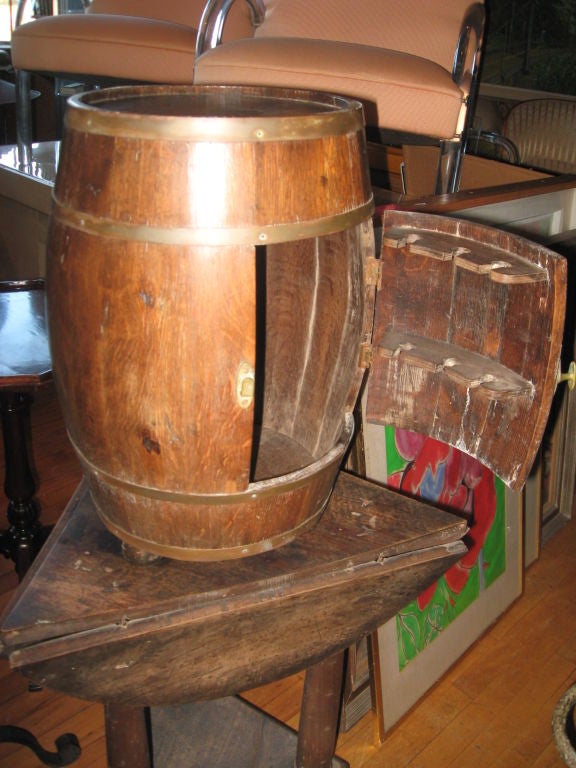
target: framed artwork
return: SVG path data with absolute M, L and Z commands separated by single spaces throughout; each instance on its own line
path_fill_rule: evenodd
M 538 468 L 539 477 L 541 540 L 545 542 L 560 529 L 571 518 L 574 500 L 574 490 L 576 479 L 576 441 L 574 437 L 576 430 L 576 389 L 570 389 L 567 384 L 563 383 L 558 386 L 553 402 L 552 411 L 544 435 Z M 576 358 L 576 307 L 572 298 L 576 290 L 576 230 L 569 232 L 562 232 L 550 240 L 549 246 L 565 256 L 568 264 L 567 304 L 561 363 L 562 371 L 568 371 Z
M 373 687 L 374 673 L 372 648 L 365 637 L 358 640 L 354 645 L 348 648 L 345 670 L 343 695 L 339 728 L 341 732 L 347 732 L 371 709 L 375 708 L 373 704 Z
M 539 453 L 525 486 L 523 493 L 523 501 L 524 513 L 523 517 L 524 551 L 524 568 L 528 567 L 539 557 L 542 537 L 541 512 L 542 503 L 541 484 L 541 457 Z
M 526 486 L 526 505 L 535 504 L 538 511 L 538 521 L 541 527 L 541 543 L 545 542 L 562 528 L 572 515 L 573 491 L 576 474 L 576 442 L 573 437 L 576 426 L 576 399 L 574 391 L 569 391 L 567 387 L 560 387 L 554 402 L 555 408 L 547 425 L 537 463 L 534 470 L 535 482 L 533 486 Z
M 374 634 L 371 639 L 372 653 L 375 658 L 375 697 L 379 732 L 383 734 L 402 717 L 522 592 L 522 493 L 511 493 L 498 478 L 478 461 L 443 443 L 408 431 L 363 423 L 366 475 L 372 479 L 437 504 L 469 519 L 468 554 L 439 580 Z

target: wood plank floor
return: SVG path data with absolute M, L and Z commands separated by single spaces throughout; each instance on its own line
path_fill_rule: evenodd
M 471 768 L 476 766 L 506 768 L 561 768 L 564 764 L 555 750 L 550 724 L 555 703 L 576 678 L 576 519 L 546 545 L 539 560 L 526 573 L 524 594 L 506 613 L 387 736 L 383 745 L 377 748 L 373 740 L 373 720 L 368 714 L 349 732 L 340 736 L 337 752 L 355 768 Z M 106 768 L 103 713 L 101 706 L 47 691 L 29 692 L 27 682 L 18 674 L 11 672 L 6 659 L 0 659 L 0 724 L 18 725 L 32 730 L 46 748 L 53 749 L 54 739 L 65 731 L 75 732 L 84 749 L 77 768 Z M 44 523 L 55 522 L 80 479 L 80 470 L 68 443 L 51 385 L 37 393 L 32 418 L 34 461 L 40 481 L 38 494 Z M 297 727 L 303 675 L 296 675 L 245 694 L 248 699 L 289 724 Z M 0 768 L 35 768 L 41 764 L 29 749 L 0 743 Z M 17 584 L 10 561 L 0 561 L 0 607 L 4 607 Z M 0 504 L 5 510 L 6 500 L 0 495 Z

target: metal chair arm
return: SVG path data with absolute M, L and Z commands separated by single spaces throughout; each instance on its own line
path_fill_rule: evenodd
M 513 142 L 497 132 L 485 131 L 480 131 L 477 135 L 471 134 L 468 138 L 468 148 L 473 143 L 476 138 L 477 143 L 484 142 L 494 145 L 504 152 L 507 156 L 506 161 L 516 165 L 520 164 L 520 159 L 518 150 L 516 146 Z
M 221 43 L 224 26 L 227 16 L 235 0 L 208 0 L 203 12 L 200 22 L 196 44 L 195 56 L 198 57 L 207 50 L 214 48 Z M 264 19 L 265 11 L 263 0 L 245 0 L 249 7 L 254 27 L 259 26 Z
M 54 15 L 52 0 L 37 0 L 33 4 L 33 19 Z M 19 0 L 17 7 L 15 19 L 14 28 L 19 27 L 23 22 L 24 14 L 29 0 Z
M 471 85 L 475 82 L 480 60 L 481 51 L 483 42 L 485 22 L 485 9 L 483 3 L 474 3 L 468 7 L 463 20 L 453 61 L 452 79 L 465 93 L 469 94 Z M 476 44 L 470 61 L 470 44 L 473 37 Z M 467 67 L 468 60 L 470 63 Z

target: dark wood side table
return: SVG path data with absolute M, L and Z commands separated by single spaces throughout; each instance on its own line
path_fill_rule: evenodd
M 153 719 L 157 708 L 226 697 L 307 668 L 297 749 L 285 767 L 318 768 L 345 764 L 334 760 L 344 649 L 392 616 L 464 554 L 465 520 L 342 472 L 320 524 L 284 547 L 240 560 L 195 563 L 161 560 L 143 566 L 124 559 L 119 541 L 103 527 L 84 483 L 79 488 L 7 610 L 0 631 L 0 640 L 12 666 L 43 686 L 105 704 L 109 767 L 147 768 L 150 764 L 144 708 L 151 706 Z M 229 721 L 220 723 L 220 735 L 207 752 L 215 755 Z M 196 760 L 200 751 L 187 752 L 185 766 L 207 765 Z M 155 768 L 180 765 L 172 759 L 166 764 L 156 751 Z M 241 764 L 230 757 L 227 765 Z
M 36 485 L 30 461 L 28 441 L 30 410 L 34 389 L 52 379 L 51 362 L 45 320 L 45 296 L 43 279 L 0 283 L 0 410 L 5 453 L 5 493 L 9 500 L 7 514 L 10 528 L 0 533 L 0 551 L 14 561 L 19 579 L 23 576 L 45 540 L 48 530 L 39 523 L 37 503 L 34 498 Z
M 44 280 L 0 282 L 0 412 L 5 455 L 5 480 L 4 489 L 9 501 L 7 512 L 9 527 L 0 533 L 0 552 L 14 561 L 18 579 L 22 580 L 46 539 L 51 527 L 40 525 L 38 506 L 34 497 L 36 485 L 29 452 L 30 409 L 34 390 L 52 378 L 51 362 L 45 318 L 45 301 Z M 0 740 L 19 743 L 31 748 L 44 765 L 67 765 L 75 761 L 80 751 L 76 737 L 72 734 L 65 734 L 56 741 L 57 752 L 51 753 L 43 748 L 29 731 L 4 724 L 0 729 Z

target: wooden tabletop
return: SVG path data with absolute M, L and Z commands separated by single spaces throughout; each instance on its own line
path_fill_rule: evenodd
M 44 282 L 40 280 L 0 283 L 0 387 L 33 386 L 41 383 L 51 377 L 51 362 L 45 316 L 45 299 Z
M 122 555 L 120 542 L 102 526 L 86 488 L 82 485 L 7 610 L 0 631 L 4 651 L 12 665 L 45 686 L 90 699 L 131 704 L 176 703 L 234 693 L 293 672 L 343 648 L 390 617 L 438 577 L 467 550 L 460 540 L 468 528 L 465 520 L 342 472 L 329 505 L 318 526 L 282 548 L 240 560 L 201 563 L 161 560 L 145 566 L 128 563 Z

